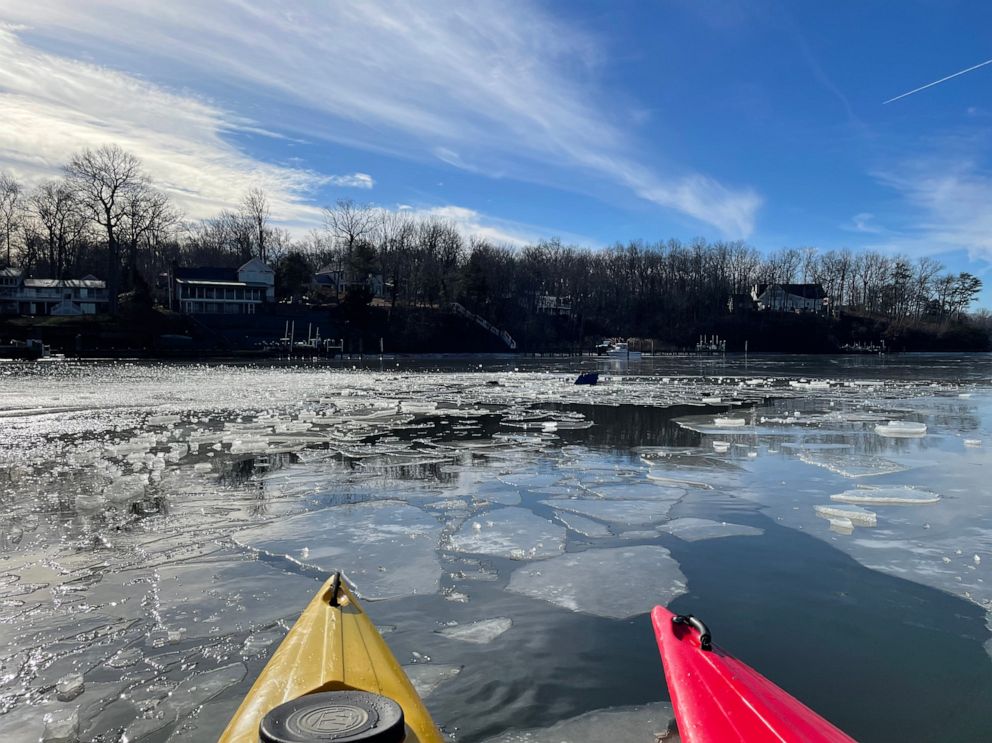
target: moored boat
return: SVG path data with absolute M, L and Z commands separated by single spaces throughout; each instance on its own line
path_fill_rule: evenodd
M 606 355 L 612 358 L 627 359 L 640 359 L 642 355 L 641 351 L 636 351 L 630 350 L 627 342 L 618 342 L 609 347 L 606 353 Z
M 339 573 L 321 587 L 257 678 L 219 740 L 223 743 L 254 743 L 270 741 L 316 741 L 333 740 L 420 743 L 442 743 L 443 739 L 414 687 Z

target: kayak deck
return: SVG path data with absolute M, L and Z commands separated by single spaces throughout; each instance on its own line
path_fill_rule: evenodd
M 334 576 L 322 586 L 263 669 L 220 738 L 220 743 L 258 743 L 260 721 L 269 711 L 283 703 L 308 694 L 329 691 L 353 690 L 369 692 L 391 698 L 402 707 L 407 728 L 406 743 L 442 743 L 443 739 L 412 684 L 380 635 L 340 576 Z
M 801 741 L 805 743 L 854 743 L 853 739 L 757 672 L 710 642 L 708 630 L 696 620 L 677 616 L 661 606 L 654 608 L 651 616 L 682 743 L 786 742 Z

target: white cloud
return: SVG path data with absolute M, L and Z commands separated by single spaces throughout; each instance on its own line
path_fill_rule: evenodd
M 850 231 L 868 234 L 879 234 L 883 232 L 883 228 L 875 223 L 875 214 L 868 212 L 861 212 L 853 216 L 849 225 L 844 225 L 843 228 Z
M 495 219 L 472 209 L 451 205 L 413 210 L 414 216 L 440 218 L 453 224 L 463 236 L 484 239 L 494 243 L 518 247 L 534 243 L 546 236 L 539 228 L 506 220 Z
M 202 100 L 178 95 L 128 75 L 39 51 L 24 44 L 9 28 L 0 28 L 0 155 L 0 165 L 30 184 L 60 175 L 63 164 L 80 149 L 115 142 L 140 158 L 158 186 L 167 192 L 190 218 L 214 216 L 220 209 L 234 207 L 249 187 L 262 187 L 270 197 L 274 216 L 287 226 L 319 222 L 320 210 L 304 202 L 306 195 L 324 179 L 308 170 L 264 163 L 252 159 L 225 140 L 225 134 L 249 124 Z M 345 177 L 361 187 L 371 187 L 372 179 L 363 173 Z
M 952 159 L 935 157 L 916 160 L 887 171 L 876 173 L 880 181 L 899 192 L 911 208 L 912 215 L 896 236 L 879 246 L 919 255 L 966 250 L 972 260 L 992 261 L 992 195 L 992 174 L 969 159 Z
M 371 175 L 363 173 L 355 173 L 350 175 L 333 175 L 324 177 L 324 182 L 335 186 L 362 189 L 373 189 L 375 182 Z
M 8 20 L 32 26 L 32 38 L 83 55 L 114 59 L 152 78 L 178 85 L 195 85 L 266 100 L 267 127 L 424 160 L 439 158 L 455 167 L 589 190 L 604 183 L 622 187 L 649 201 L 715 227 L 728 236 L 745 237 L 752 231 L 761 200 L 752 190 L 731 187 L 683 166 L 669 165 L 662 175 L 644 166 L 644 149 L 630 140 L 612 114 L 611 96 L 597 83 L 596 70 L 604 54 L 595 41 L 525 0 L 507 3 L 401 2 L 397 0 L 356 0 L 314 4 L 246 0 L 204 3 L 193 0 L 171 0 L 167 3 L 136 3 L 126 0 L 79 3 L 74 0 L 37 0 L 10 4 L 2 13 Z

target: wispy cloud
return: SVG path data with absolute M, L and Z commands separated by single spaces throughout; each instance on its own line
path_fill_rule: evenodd
M 32 40 L 132 67 L 150 78 L 176 85 L 193 85 L 286 104 L 266 107 L 274 120 L 261 122 L 267 127 L 424 160 L 440 158 L 451 166 L 582 189 L 586 182 L 612 183 L 656 204 L 712 226 L 728 236 L 745 237 L 752 231 L 761 200 L 753 190 L 731 186 L 688 167 L 671 165 L 662 172 L 643 166 L 643 152 L 610 112 L 610 94 L 599 85 L 596 73 L 604 54 L 596 41 L 525 0 L 503 3 L 400 2 L 396 0 L 355 0 L 316 4 L 248 0 L 205 3 L 188 0 L 153 3 L 112 0 L 84 4 L 69 0 L 39 0 L 13 4 L 2 12 L 8 19 L 32 26 Z
M 407 204 L 397 204 L 395 210 L 405 218 L 417 220 L 439 219 L 454 226 L 463 237 L 482 239 L 494 244 L 516 248 L 535 244 L 539 241 L 556 237 L 570 243 L 587 247 L 595 247 L 595 241 L 583 236 L 555 231 L 545 227 L 492 216 L 467 207 L 451 204 L 431 206 L 414 206 Z
M 868 212 L 862 212 L 854 215 L 851 219 L 850 224 L 843 226 L 843 229 L 855 232 L 867 234 L 879 234 L 884 231 L 882 227 L 875 223 L 875 214 Z
M 350 175 L 337 175 L 325 176 L 323 180 L 328 184 L 341 187 L 363 189 L 373 189 L 375 182 L 371 175 L 363 173 L 355 173 Z
M 221 209 L 234 206 L 249 187 L 259 186 L 268 192 L 276 218 L 288 225 L 319 221 L 319 210 L 305 202 L 307 194 L 322 183 L 322 177 L 308 170 L 263 163 L 248 157 L 228 142 L 225 135 L 246 122 L 200 99 L 178 95 L 128 75 L 43 52 L 23 44 L 11 29 L 0 29 L 0 165 L 31 184 L 60 174 L 62 165 L 79 149 L 116 142 L 139 157 L 155 180 L 191 218 L 213 216 Z
M 919 255 L 965 250 L 972 260 L 992 261 L 992 211 L 988 208 L 992 201 L 992 172 L 967 158 L 930 157 L 918 159 L 875 174 L 880 181 L 900 193 L 910 208 L 910 215 L 902 228 L 879 246 Z

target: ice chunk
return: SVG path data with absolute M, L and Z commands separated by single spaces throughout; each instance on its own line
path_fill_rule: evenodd
M 675 501 L 671 499 L 641 500 L 585 500 L 558 498 L 541 501 L 541 503 L 560 510 L 569 511 L 611 523 L 636 526 L 656 523 L 665 519 Z
M 761 536 L 764 532 L 762 528 L 698 518 L 679 518 L 657 527 L 658 531 L 671 534 L 685 541 L 696 541 L 716 538 L 736 536 Z
M 559 722 L 548 728 L 509 731 L 488 739 L 484 743 L 598 743 L 609 741 L 649 742 L 663 740 L 662 735 L 668 730 L 674 719 L 672 708 L 669 703 L 659 702 L 650 705 L 597 710 Z
M 455 677 L 460 673 L 462 666 L 446 664 L 419 663 L 402 666 L 418 694 L 422 698 L 426 698 L 441 684 Z
M 980 447 L 982 444 L 982 440 L 978 439 L 964 439 L 964 445 L 967 447 Z
M 855 505 L 840 506 L 826 505 L 818 505 L 814 507 L 815 514 L 821 518 L 834 519 L 846 519 L 855 525 L 867 527 L 875 527 L 877 524 L 877 515 L 873 512 Z
M 65 676 L 58 681 L 56 685 L 56 698 L 60 701 L 66 702 L 74 699 L 84 692 L 84 680 L 82 674 L 78 673 L 72 673 Z
M 430 594 L 438 592 L 441 570 L 436 552 L 441 526 L 435 518 L 420 509 L 398 501 L 376 501 L 350 505 L 343 505 L 278 520 L 243 530 L 235 535 L 235 540 L 242 545 L 271 554 L 293 556 L 306 546 L 310 550 L 307 562 L 328 572 L 344 570 L 363 596 L 372 599 L 399 597 L 415 594 Z
M 935 493 L 911 487 L 890 487 L 888 488 L 869 488 L 850 490 L 830 496 L 832 500 L 843 503 L 878 505 L 909 505 L 932 504 L 940 502 L 941 496 Z
M 854 529 L 854 523 L 849 518 L 843 517 L 830 517 L 828 520 L 830 530 L 843 535 L 849 535 L 853 533 Z
M 666 548 L 648 545 L 624 548 L 594 549 L 564 555 L 536 564 L 521 567 L 514 571 L 508 585 L 510 591 L 552 603 L 570 610 L 606 617 L 624 618 L 647 612 L 656 604 L 666 604 L 686 591 L 685 576 Z
M 483 620 L 465 625 L 457 625 L 439 630 L 438 633 L 446 637 L 476 644 L 488 644 L 512 627 L 512 619 L 504 617 L 492 618 L 494 619 Z
M 540 559 L 557 555 L 564 551 L 565 529 L 533 514 L 530 510 L 514 507 L 508 507 L 478 515 L 474 521 L 467 522 L 460 531 L 450 538 L 450 549 L 461 552 L 485 554 L 516 559 Z
M 127 648 L 119 651 L 106 661 L 106 665 L 117 669 L 131 667 L 140 661 L 144 656 L 138 648 Z
M 927 431 L 927 427 L 925 423 L 914 422 L 910 421 L 890 421 L 883 424 L 877 424 L 875 427 L 875 432 L 882 436 L 891 437 L 920 437 L 925 435 Z
M 75 707 L 46 714 L 44 718 L 44 730 L 41 743 L 77 743 L 79 732 L 79 722 L 78 711 Z

